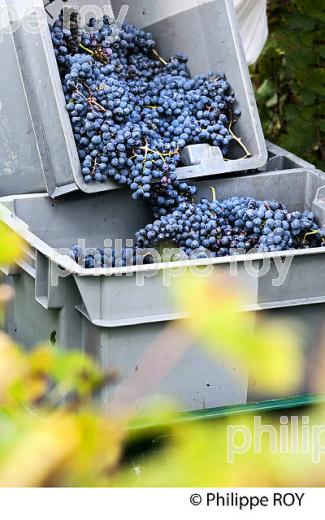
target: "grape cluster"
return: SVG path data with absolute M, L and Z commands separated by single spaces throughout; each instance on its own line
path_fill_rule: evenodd
M 255 251 L 264 253 L 303 248 L 316 247 L 325 245 L 325 230 L 319 230 L 312 212 L 289 212 L 283 205 L 276 201 L 259 201 L 249 197 L 234 197 L 221 201 L 212 202 L 202 198 L 199 203 L 183 202 L 171 213 L 155 221 L 136 233 L 136 243 L 138 247 L 153 247 L 165 242 L 172 243 L 179 247 L 191 258 L 205 258 L 208 250 L 211 257 L 231 256 L 245 252 Z
M 63 27 L 62 13 L 51 29 L 52 40 L 61 76 L 67 109 L 69 113 L 82 167 L 84 183 L 98 182 L 103 183 L 111 179 L 120 185 L 130 187 L 134 199 L 142 198 L 150 200 L 156 217 L 164 216 L 183 202 L 190 201 L 196 191 L 195 187 L 176 179 L 176 168 L 180 161 L 180 151 L 187 145 L 205 142 L 219 147 L 225 157 L 228 153 L 233 136 L 231 126 L 240 113 L 234 109 L 235 96 L 223 73 L 216 74 L 211 72 L 191 78 L 187 65 L 188 59 L 184 54 L 178 53 L 167 61 L 161 58 L 155 49 L 156 43 L 151 34 L 125 23 L 116 39 L 112 40 L 113 30 L 107 17 L 103 18 L 102 27 L 95 31 L 95 19 L 88 22 L 94 29 L 92 33 L 79 31 L 75 21 L 70 30 Z
M 290 211 L 277 201 L 259 201 L 249 197 L 234 197 L 221 201 L 211 201 L 202 198 L 198 203 L 190 202 L 182 202 L 177 209 L 155 221 L 136 233 L 136 247 L 114 250 L 84 250 L 77 246 L 72 249 L 71 256 L 78 264 L 86 268 L 103 267 L 122 267 L 154 263 L 156 257 L 151 251 L 161 246 L 175 247 L 175 254 L 171 257 L 168 248 L 168 260 L 201 259 L 231 256 L 252 252 L 268 253 L 281 251 L 325 246 L 325 228 L 319 229 L 313 213 L 309 211 Z
M 178 181 L 176 173 L 181 150 L 189 144 L 208 143 L 219 148 L 225 157 L 228 153 L 233 136 L 232 126 L 241 113 L 235 109 L 235 95 L 224 74 L 210 72 L 191 78 L 187 64 L 189 59 L 180 52 L 166 61 L 156 52 L 156 43 L 151 34 L 124 22 L 118 36 L 105 16 L 98 30 L 94 18 L 88 22 L 93 31 L 79 31 L 78 16 L 73 16 L 70 30 L 63 27 L 63 13 L 51 28 L 52 41 L 62 81 L 66 102 L 82 167 L 84 183 L 115 181 L 119 185 L 129 187 L 134 199 L 149 199 L 155 221 L 136 233 L 136 247 L 107 252 L 100 249 L 88 251 L 75 246 L 70 254 L 73 259 L 87 268 L 102 267 L 122 267 L 154 262 L 145 249 L 167 243 L 172 244 L 191 259 L 232 255 L 253 251 L 266 253 L 299 248 L 317 247 L 325 244 L 325 231 L 319 230 L 312 212 L 290 212 L 278 201 L 259 201 L 249 197 L 234 197 L 223 201 L 193 200 L 198 188 L 185 181 Z
M 80 266 L 88 269 L 95 268 L 119 268 L 137 265 L 144 265 L 153 263 L 154 259 L 148 250 L 133 247 L 116 249 L 84 249 L 77 245 L 74 245 L 69 256 Z

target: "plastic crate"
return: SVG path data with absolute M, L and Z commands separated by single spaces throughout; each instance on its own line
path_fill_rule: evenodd
M 285 170 L 295 168 L 315 169 L 315 166 L 292 153 L 266 140 L 268 155 L 268 160 L 265 166 L 259 169 L 262 171 L 274 171 Z
M 114 366 L 126 378 L 136 370 L 137 359 L 168 324 L 185 317 L 183 309 L 174 310 L 169 295 L 169 288 L 163 284 L 164 276 L 172 276 L 175 268 L 187 267 L 184 263 L 162 264 L 115 269 L 82 269 L 59 252 L 58 248 L 70 248 L 81 238 L 85 240 L 86 247 L 102 247 L 104 239 L 130 239 L 136 230 L 150 220 L 149 208 L 130 199 L 127 189 L 89 197 L 75 196 L 65 199 L 53 200 L 44 194 L 2 198 L 1 219 L 24 237 L 28 245 L 26 258 L 11 272 L 16 293 L 9 329 L 17 339 L 28 345 L 43 339 L 55 338 L 62 346 L 80 346 L 93 354 L 104 367 Z M 325 248 L 213 259 L 191 263 L 212 266 L 211 278 L 217 273 L 231 273 L 249 290 L 246 311 L 271 311 L 283 317 L 299 317 L 309 331 L 306 341 L 306 364 L 317 343 L 317 334 L 322 326 L 325 308 L 325 282 L 323 271 Z M 313 209 L 321 225 L 325 223 L 324 173 L 311 169 L 296 169 L 278 172 L 262 173 L 235 178 L 219 178 L 216 187 L 218 199 L 239 195 L 265 199 L 277 199 L 286 204 L 290 210 Z M 220 364 L 216 367 L 202 360 L 200 355 L 192 349 L 182 364 L 175 370 L 161 390 L 178 396 L 187 410 L 241 403 L 246 401 L 247 379 L 241 375 L 234 379 L 234 373 L 240 373 L 240 367 Z M 210 196 L 211 179 L 198 182 L 199 196 Z M 258 277 L 247 271 L 247 261 L 253 270 L 258 270 L 267 259 L 270 269 L 262 276 Z M 288 260 L 290 264 L 282 285 L 272 282 L 278 279 L 278 268 Z M 157 360 L 171 352 L 173 346 L 165 345 L 157 354 Z M 139 285 L 137 276 L 144 277 L 144 285 Z M 65 276 L 58 265 L 72 273 Z M 255 395 L 253 385 L 249 395 Z M 106 402 L 113 398 L 109 393 Z
M 173 313 L 168 294 L 168 287 L 163 287 L 162 280 L 175 270 L 175 262 L 123 268 L 118 271 L 111 269 L 84 269 L 62 254 L 60 248 L 69 249 L 82 238 L 87 248 L 104 247 L 104 240 L 133 239 L 135 231 L 152 220 L 149 206 L 144 205 L 142 201 L 136 202 L 130 199 L 128 191 L 124 189 L 90 197 L 75 197 L 53 200 L 45 195 L 15 196 L 1 199 L 9 209 L 0 217 L 25 237 L 31 248 L 30 265 L 40 273 L 55 269 L 56 264 L 72 272 L 83 299 L 84 313 L 97 324 L 116 327 L 124 320 L 131 320 L 135 322 L 167 320 L 178 317 Z M 324 248 L 280 252 L 272 254 L 253 254 L 191 262 L 190 265 L 212 265 L 226 273 L 236 267 L 239 278 L 246 282 L 250 292 L 249 304 L 255 309 L 291 305 L 293 301 L 314 303 L 325 300 L 325 285 L 321 284 Z M 275 199 L 285 203 L 289 210 L 302 210 L 312 208 L 321 224 L 325 224 L 324 199 L 325 174 L 317 170 L 296 169 L 277 172 L 260 173 L 233 178 L 221 178 L 214 184 L 215 179 L 198 182 L 198 197 L 211 197 L 211 186 L 215 186 L 218 200 L 233 196 L 252 196 L 258 199 Z M 290 275 L 281 287 L 274 286 L 271 282 L 277 271 L 275 259 L 291 259 Z M 254 279 L 246 271 L 245 263 L 251 261 L 254 268 L 259 266 L 266 258 L 270 259 L 270 269 L 267 275 Z M 35 296 L 50 299 L 57 289 L 40 283 L 41 292 Z M 35 264 L 35 252 L 42 257 L 37 260 L 44 266 L 39 270 Z M 136 283 L 143 274 L 145 284 L 141 287 Z M 187 266 L 186 262 L 179 262 L 180 268 Z
M 98 325 L 88 319 L 78 311 L 81 299 L 73 279 L 60 281 L 59 295 L 49 300 L 35 295 L 39 290 L 40 282 L 37 274 L 24 265 L 23 269 L 6 278 L 15 291 L 15 298 L 8 308 L 6 320 L 6 331 L 18 342 L 28 348 L 43 341 L 49 341 L 64 348 L 78 348 L 95 358 L 103 369 L 115 371 L 122 383 L 132 377 L 134 387 L 128 401 L 136 409 L 142 402 L 133 401 L 136 389 L 152 375 L 153 370 L 160 372 L 176 354 L 178 345 L 171 343 L 156 343 L 159 336 L 165 332 L 172 321 L 137 323 L 126 319 L 120 326 L 106 327 Z M 149 396 L 154 394 L 173 398 L 179 405 L 179 410 L 186 411 L 245 403 L 247 400 L 248 376 L 239 363 L 222 358 L 218 359 L 212 358 L 197 344 L 193 343 L 169 373 L 160 380 L 159 374 Z M 119 389 L 119 385 L 104 391 L 100 401 L 105 408 L 115 403 L 114 398 L 115 391 Z M 143 369 L 141 359 L 152 344 L 155 348 L 154 358 Z M 37 261 L 40 269 L 39 255 Z
M 52 198 L 77 190 L 89 193 L 111 190 L 114 182 L 84 184 L 77 151 L 63 93 L 50 35 L 47 29 L 35 34 L 29 34 L 21 23 L 19 28 L 11 34 L 4 34 L 0 49 L 3 59 L 1 72 L 12 80 L 0 85 L 0 96 L 6 120 L 0 124 L 0 171 L 6 171 L 6 175 L 0 176 L 0 194 L 37 193 L 47 191 Z M 192 178 L 260 168 L 265 164 L 267 159 L 266 147 L 247 66 L 239 34 L 233 0 L 205 0 L 181 2 L 143 0 L 131 2 L 127 20 L 151 31 L 158 42 L 159 52 L 167 57 L 182 49 L 188 55 L 191 73 L 195 74 L 211 70 L 224 71 L 235 92 L 242 115 L 236 126 L 236 133 L 241 137 L 252 154 L 250 158 L 240 159 L 242 151 L 238 145 L 233 145 L 230 160 L 224 161 L 218 148 L 198 145 L 190 146 L 182 153 L 186 165 L 177 169 L 178 178 Z M 117 16 L 123 1 L 112 1 L 113 9 Z M 20 6 L 20 0 L 4 0 L 7 5 Z M 40 0 L 27 0 L 27 5 L 41 5 Z M 55 9 L 64 6 L 59 0 L 55 4 Z M 104 2 L 98 1 L 95 5 L 102 6 Z

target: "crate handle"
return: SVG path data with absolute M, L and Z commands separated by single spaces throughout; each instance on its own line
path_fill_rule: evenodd
M 321 197 L 318 195 L 322 192 L 321 191 L 325 189 L 325 185 L 321 186 L 317 189 L 316 195 L 314 201 L 317 201 L 321 199 L 324 199 L 325 197 Z

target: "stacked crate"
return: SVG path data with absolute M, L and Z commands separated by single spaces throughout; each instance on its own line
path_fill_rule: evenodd
M 104 368 L 115 368 L 123 381 L 132 380 L 136 386 L 146 376 L 138 368 L 138 361 L 170 324 L 186 317 L 181 308 L 176 314 L 170 302 L 169 289 L 164 282 L 164 276 L 172 267 L 167 265 L 87 270 L 73 263 L 60 250 L 70 248 L 83 237 L 86 247 L 100 247 L 106 239 L 128 239 L 152 218 L 145 203 L 132 201 L 128 190 L 119 188 L 111 182 L 84 184 L 80 164 L 48 29 L 32 35 L 21 26 L 14 33 L 5 35 L 2 44 L 3 66 L 12 81 L 0 85 L 2 116 L 0 123 L 0 191 L 2 206 L 1 219 L 23 236 L 27 244 L 26 258 L 6 273 L 16 291 L 16 297 L 8 312 L 7 331 L 26 346 L 49 339 L 66 348 L 79 347 L 95 356 Z M 210 146 L 188 146 L 183 155 L 184 164 L 177 169 L 178 178 L 192 180 L 198 188 L 198 198 L 210 196 L 210 186 L 216 186 L 219 199 L 239 195 L 265 199 L 277 199 L 296 210 L 313 209 L 322 225 L 325 221 L 321 187 L 325 184 L 325 176 L 307 163 L 264 140 L 252 87 L 238 31 L 232 0 L 170 1 L 133 0 L 126 20 L 152 32 L 163 55 L 171 55 L 180 50 L 188 54 L 191 74 L 213 70 L 223 70 L 234 90 L 242 115 L 237 125 L 237 132 L 251 152 L 251 158 L 241 159 L 239 147 L 233 146 L 230 158 L 226 161 Z M 248 256 L 207 260 L 213 267 L 211 278 L 221 271 L 227 273 L 236 261 L 238 281 L 250 289 L 247 311 L 279 313 L 284 316 L 299 314 L 313 332 L 320 325 L 325 301 L 325 289 L 321 271 L 324 249 L 269 254 L 271 267 L 267 275 L 259 278 L 250 276 L 243 265 Z M 156 388 L 156 392 L 174 396 L 179 400 L 181 410 L 192 410 L 243 403 L 247 400 L 248 376 L 238 364 L 220 359 L 214 363 L 194 343 L 181 360 Z M 290 272 L 282 286 L 272 285 L 278 258 L 293 257 Z M 153 362 L 152 370 L 173 354 L 176 345 L 159 343 Z M 105 404 L 113 404 L 118 385 L 103 395 Z M 258 267 L 266 255 L 260 254 L 251 257 L 253 265 Z M 305 353 L 307 360 L 317 338 L 315 333 Z M 112 1 L 114 12 L 118 12 L 123 2 Z M 249 398 L 253 399 L 254 391 L 251 387 Z

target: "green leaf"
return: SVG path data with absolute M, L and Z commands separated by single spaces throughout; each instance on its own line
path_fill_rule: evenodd
M 325 14 L 324 1 L 322 0 L 295 0 L 296 5 L 300 7 L 301 7 L 302 11 L 310 17 L 312 17 L 319 21 L 325 22 Z
M 273 96 L 266 102 L 266 106 L 269 108 L 271 108 L 277 105 L 278 101 L 278 94 L 275 92 Z
M 313 71 L 308 75 L 308 84 L 310 89 L 314 92 L 323 96 L 325 96 L 325 70 L 323 69 L 317 69 Z
M 306 105 L 311 105 L 315 102 L 316 98 L 315 94 L 304 88 L 302 88 L 299 94 L 305 106 Z
M 257 90 L 257 95 L 258 95 L 260 99 L 268 99 L 276 94 L 274 86 L 271 82 L 270 80 L 266 79 L 262 84 Z
M 324 131 L 324 124 L 320 120 L 325 111 L 321 104 L 321 99 L 325 94 L 325 73 L 322 69 L 322 60 L 325 56 L 325 48 L 322 35 L 324 31 L 321 20 L 325 20 L 325 5 L 324 0 L 289 0 L 285 2 L 278 0 L 274 0 L 268 5 L 269 15 L 269 37 L 262 54 L 254 68 L 252 81 L 257 85 L 256 96 L 265 136 L 283 146 L 290 149 L 310 162 L 324 169 L 325 161 L 321 159 L 322 146 L 320 133 Z M 278 110 L 274 110 L 276 95 L 278 96 L 277 104 Z
M 325 132 L 325 120 L 320 120 L 319 125 L 320 130 L 323 132 Z
M 297 12 L 291 14 L 289 18 L 288 17 L 289 26 L 291 30 L 300 29 L 305 32 L 305 31 L 309 31 L 313 30 L 316 24 L 317 23 L 315 19 L 306 17 L 305 15 L 297 11 Z
M 293 104 L 290 104 L 286 106 L 285 111 L 285 115 L 288 122 L 296 120 L 300 115 L 301 110 L 298 106 Z

